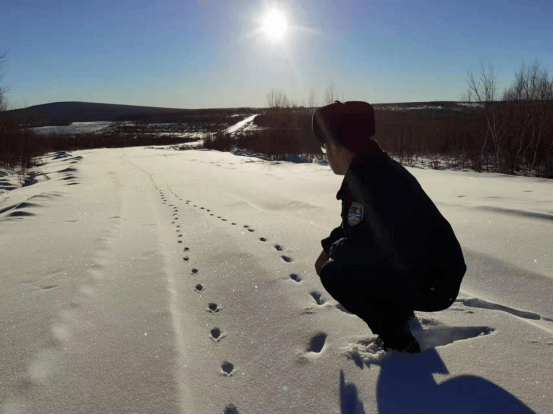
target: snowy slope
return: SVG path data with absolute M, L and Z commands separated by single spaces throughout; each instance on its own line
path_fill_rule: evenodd
M 334 175 L 327 165 L 277 162 L 207 150 L 178 151 L 138 148 L 83 151 L 47 159 L 34 185 L 5 192 L 0 204 L 0 349 L 0 407 L 3 412 L 237 412 L 248 413 L 424 412 L 553 412 L 551 393 L 553 336 L 553 265 L 551 236 L 553 229 L 553 184 L 550 180 L 461 172 L 410 169 L 452 225 L 464 250 L 468 268 L 459 299 L 449 310 L 436 313 L 418 313 L 411 326 L 424 351 L 414 357 L 380 350 L 363 321 L 343 311 L 325 292 L 313 268 L 321 249 L 319 241 L 340 223 L 340 202 L 334 197 L 344 177 Z
M 31 129 L 36 133 L 40 135 L 49 134 L 73 134 L 94 133 L 98 133 L 109 128 L 116 123 L 115 122 L 103 121 L 95 121 L 91 122 L 73 122 L 67 126 L 55 126 L 35 127 Z

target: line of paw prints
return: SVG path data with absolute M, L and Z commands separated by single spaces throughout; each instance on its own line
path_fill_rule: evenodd
M 180 226 L 177 222 L 179 219 L 179 211 L 178 207 L 169 203 L 163 191 L 158 189 L 163 204 L 167 204 L 171 210 L 172 218 L 171 224 L 174 224 L 177 238 L 177 244 L 183 244 L 183 235 L 181 231 Z M 221 375 L 228 377 L 232 376 L 236 371 L 234 364 L 228 361 L 223 361 L 221 365 Z M 217 343 L 227 336 L 226 332 L 217 327 L 215 327 L 210 330 L 209 335 L 213 342 Z M 206 312 L 213 314 L 219 313 L 222 311 L 222 307 L 218 304 L 213 302 L 208 302 Z M 186 246 L 183 249 L 183 261 L 186 263 L 190 263 L 190 248 Z M 237 407 L 233 404 L 229 404 L 224 409 L 224 413 L 239 413 Z M 194 287 L 195 292 L 200 293 L 205 293 L 205 285 L 198 283 Z M 199 275 L 199 270 L 196 268 L 191 268 L 191 275 L 195 276 Z M 172 191 L 172 189 L 168 187 L 169 192 L 177 199 L 181 201 L 182 199 Z
M 320 353 L 323 349 L 326 342 L 327 334 L 319 332 L 314 335 L 307 346 L 306 351 L 308 353 Z M 321 293 L 314 290 L 309 293 L 311 299 L 315 304 L 306 308 L 302 314 L 311 314 L 315 312 L 316 308 L 325 305 L 326 301 Z M 186 200 L 185 203 L 190 206 L 204 210 L 211 216 L 224 222 L 228 222 L 228 219 L 221 216 L 217 216 L 208 209 L 206 207 L 192 204 L 191 200 Z M 286 250 L 281 244 L 274 244 L 273 247 L 279 253 L 281 258 L 284 262 L 289 264 L 294 262 L 293 258 L 281 253 Z M 296 273 L 291 273 L 288 277 L 297 284 L 302 284 L 302 277 Z M 215 334 L 212 332 L 212 338 L 216 339 L 222 335 L 219 329 L 217 327 Z M 209 306 L 212 313 L 218 312 L 216 304 L 210 303 Z M 243 228 L 252 233 L 256 231 L 248 225 L 243 225 Z M 346 313 L 351 314 L 339 304 L 335 307 Z M 267 238 L 260 236 L 259 241 L 263 243 L 268 242 Z M 203 288 L 199 283 L 196 287 L 196 291 L 201 292 Z M 237 226 L 237 222 L 230 222 L 231 226 Z M 181 200 L 177 194 L 173 193 L 174 196 Z
M 306 348 L 306 353 L 298 359 L 300 363 L 304 362 L 310 355 L 321 353 L 326 343 L 327 334 L 319 332 L 312 336 Z M 215 327 L 210 330 L 209 335 L 214 343 L 218 343 L 227 336 L 227 333 L 219 327 Z M 229 377 L 234 374 L 236 369 L 233 363 L 225 360 L 221 365 L 221 375 Z M 180 219 L 178 215 L 179 211 L 177 207 L 168 203 L 163 192 L 158 189 L 163 203 L 168 205 L 172 210 L 173 224 Z M 185 204 L 200 210 L 205 210 L 210 216 L 227 223 L 228 219 L 221 216 L 217 216 L 205 207 L 192 204 L 191 200 L 186 200 Z M 315 307 L 324 305 L 325 301 L 322 295 L 316 291 L 310 291 L 310 297 L 315 303 Z M 212 302 L 208 302 L 206 312 L 216 314 L 221 312 L 222 308 L 219 304 Z M 236 405 L 230 404 L 224 408 L 224 413 L 239 413 Z M 297 284 L 302 284 L 302 277 L 296 273 L 291 273 L 289 278 Z M 196 293 L 204 293 L 206 289 L 205 285 L 198 283 L 193 287 Z M 177 236 L 177 244 L 183 243 L 180 225 L 175 225 Z M 190 247 L 183 247 L 183 261 L 189 263 L 190 259 L 188 253 Z M 295 261 L 292 258 L 284 254 L 280 254 L 281 259 L 289 264 Z M 281 244 L 274 244 L 273 247 L 279 254 L 286 250 Z M 190 273 L 194 276 L 200 275 L 198 268 L 192 268 Z M 314 307 L 309 307 L 302 313 L 309 314 L 314 312 Z M 251 233 L 256 232 L 248 224 L 242 226 Z M 177 200 L 182 201 L 180 197 L 169 188 L 169 191 Z M 268 241 L 266 237 L 260 237 L 258 241 L 265 243 Z M 233 226 L 237 226 L 237 222 L 229 222 Z M 347 310 L 339 307 L 342 311 L 347 312 Z
M 322 294 L 316 291 L 310 291 L 310 295 L 316 306 L 323 306 L 326 302 Z M 228 219 L 221 216 L 217 216 L 208 209 L 206 207 L 192 204 L 191 200 L 186 200 L 185 203 L 190 206 L 204 210 L 210 214 L 208 215 L 214 217 L 227 223 Z M 301 285 L 302 277 L 296 273 L 290 273 L 289 278 L 296 283 Z M 294 260 L 290 257 L 282 253 L 280 256 L 285 263 L 292 263 Z M 273 247 L 278 253 L 285 251 L 285 249 L 282 245 L 274 244 Z M 314 313 L 315 307 L 308 307 L 304 312 L 304 314 L 309 314 Z M 339 310 L 349 314 L 352 314 L 339 304 L 335 307 Z M 256 230 L 247 225 L 243 225 L 243 228 L 253 233 Z M 266 237 L 260 237 L 258 240 L 264 243 L 268 241 Z M 231 226 L 236 226 L 237 222 L 230 222 Z M 177 194 L 172 194 L 180 200 L 182 200 Z

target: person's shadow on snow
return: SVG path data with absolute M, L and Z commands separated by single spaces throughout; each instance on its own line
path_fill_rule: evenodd
M 377 385 L 378 413 L 536 413 L 514 396 L 500 387 L 491 382 L 476 376 L 466 375 L 455 377 L 439 384 L 433 378 L 434 373 L 449 374 L 446 366 L 435 349 L 431 348 L 419 354 L 411 355 L 396 353 L 386 355 L 381 364 L 381 370 Z
M 346 384 L 343 371 L 341 371 L 340 376 L 340 405 L 341 413 L 346 414 L 356 414 L 365 413 L 364 408 L 362 402 L 358 398 L 357 387 L 352 383 Z
M 389 353 L 379 362 L 373 364 L 381 366 L 376 393 L 379 413 L 536 413 L 514 396 L 497 385 L 480 377 L 468 375 L 455 377 L 439 384 L 434 379 L 433 374 L 450 374 L 436 350 L 432 347 L 419 354 L 411 355 L 396 353 Z M 359 400 L 356 386 L 352 383 L 346 383 L 343 371 L 340 372 L 340 405 L 341 413 L 365 413 L 363 403 Z M 360 355 L 351 355 L 352 359 L 358 367 L 364 368 L 365 364 Z M 412 322 L 411 329 L 422 330 L 418 322 Z

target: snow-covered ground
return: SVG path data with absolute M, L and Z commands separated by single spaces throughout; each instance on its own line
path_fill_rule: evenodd
M 258 114 L 254 114 L 226 129 L 225 132 L 231 135 L 235 134 L 239 132 L 243 132 L 257 130 L 261 130 L 264 128 L 257 127 L 253 122 L 255 118 Z
M 93 122 L 74 122 L 67 126 L 56 126 L 36 127 L 31 129 L 37 134 L 43 135 L 48 134 L 73 134 L 94 133 L 98 133 L 109 129 L 112 125 L 116 124 L 114 122 L 102 121 L 97 121 Z
M 313 265 L 321 251 L 320 240 L 340 223 L 340 202 L 334 197 L 344 177 L 334 175 L 327 165 L 271 161 L 209 150 L 178 151 L 141 148 L 84 150 L 47 157 L 32 185 L 7 191 L 0 196 L 0 411 L 5 412 L 77 413 L 94 412 L 304 413 L 377 412 L 545 413 L 553 411 L 552 385 L 553 373 L 553 180 L 409 168 L 452 225 L 463 248 L 468 269 L 459 298 L 450 309 L 436 313 L 418 313 L 411 326 L 424 351 L 413 356 L 379 350 L 373 334 L 361 320 L 343 311 L 323 289 Z
M 118 128 L 125 127 L 130 126 L 134 126 L 134 123 L 129 121 L 121 122 L 96 121 L 92 122 L 74 122 L 67 126 L 55 126 L 35 127 L 31 129 L 39 135 L 52 134 L 70 134 L 107 133 L 116 133 Z M 180 124 L 170 123 L 150 123 L 143 126 L 147 128 L 145 132 L 163 135 L 181 136 L 184 138 L 193 138 L 206 133 L 215 132 L 219 130 L 218 126 L 215 124 L 198 125 L 185 123 Z M 242 132 L 261 129 L 253 124 L 253 120 L 257 114 L 252 115 L 248 114 L 246 117 L 233 125 L 223 130 L 231 135 Z M 236 114 L 237 118 L 243 118 L 237 114 Z
M 431 109 L 436 110 L 444 109 L 444 107 L 439 105 L 430 104 L 407 106 L 405 104 L 401 105 L 389 104 L 377 104 L 379 105 L 378 109 L 381 110 L 408 111 L 406 110 L 427 110 Z M 459 107 L 449 107 L 455 111 L 459 111 L 463 109 L 462 107 L 478 108 L 482 108 L 484 104 L 478 103 L 457 102 L 456 105 Z

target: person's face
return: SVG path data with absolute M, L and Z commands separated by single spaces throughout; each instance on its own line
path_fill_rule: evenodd
M 348 169 L 351 162 L 352 157 L 351 153 L 347 151 L 344 147 L 333 145 L 335 144 L 326 142 L 322 147 L 323 152 L 325 152 L 327 156 L 328 162 L 333 172 L 338 175 L 345 175 Z

